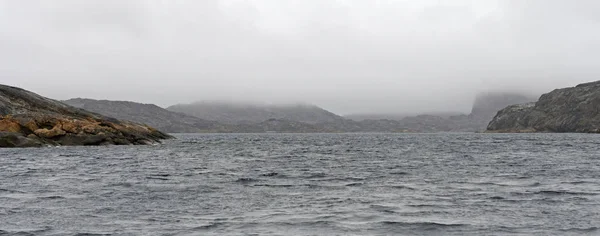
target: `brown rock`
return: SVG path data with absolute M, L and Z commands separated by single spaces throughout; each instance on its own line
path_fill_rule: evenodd
M 45 129 L 39 129 L 34 131 L 34 132 L 38 137 L 45 138 L 52 138 L 65 135 L 66 133 L 65 131 L 61 129 L 60 125 L 58 125 L 53 128 L 54 129 L 49 130 L 44 128 Z
M 90 134 L 94 134 L 98 133 L 97 128 L 98 130 L 98 126 L 91 124 L 87 125 L 86 125 L 82 127 L 82 130 L 86 133 Z
M 17 133 L 21 131 L 21 128 L 19 124 L 15 120 L 8 118 L 4 118 L 0 120 L 0 131 L 8 132 Z
M 30 121 L 24 124 L 23 126 L 28 129 L 32 132 L 40 128 L 38 126 L 33 120 L 31 121 Z
M 74 121 L 65 121 L 61 122 L 62 126 L 62 130 L 67 131 L 65 132 L 76 134 L 80 132 L 81 130 L 81 128 L 76 120 Z

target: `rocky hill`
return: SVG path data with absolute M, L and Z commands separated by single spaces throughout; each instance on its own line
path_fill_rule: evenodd
M 211 132 L 221 132 L 229 130 L 231 128 L 214 121 L 205 120 L 196 117 L 177 112 L 173 112 L 152 104 L 147 104 L 125 101 L 120 101 L 98 100 L 77 98 L 64 101 L 63 102 L 69 105 L 118 119 L 127 120 L 149 125 L 161 131 L 169 133 L 188 133 Z
M 411 116 L 395 115 L 378 115 L 374 114 L 366 115 L 357 115 L 347 116 L 352 118 L 356 121 L 352 130 L 363 132 L 474 132 L 485 131 L 488 124 L 499 110 L 511 104 L 531 102 L 535 100 L 534 96 L 529 96 L 518 93 L 510 92 L 490 92 L 477 95 L 470 114 L 459 114 L 450 112 L 440 113 L 434 113 Z
M 147 124 L 169 133 L 199 133 L 203 132 L 226 133 L 262 133 L 266 132 L 289 133 L 357 132 L 467 132 L 484 131 L 490 121 L 499 109 L 503 108 L 515 102 L 526 102 L 535 100 L 529 97 L 514 93 L 488 93 L 477 96 L 473 106 L 472 113 L 468 115 L 458 115 L 454 113 L 444 113 L 402 117 L 395 119 L 365 119 L 353 120 L 345 118 L 313 105 L 265 105 L 210 102 L 200 102 L 191 104 L 170 106 L 169 110 L 150 104 L 142 104 L 133 102 L 81 99 L 73 99 L 65 101 L 65 103 L 111 117 Z
M 558 89 L 546 94 L 542 95 L 537 102 L 533 103 L 513 105 L 499 111 L 487 127 L 488 132 L 570 132 L 593 133 L 600 133 L 600 81 L 577 85 L 576 87 Z
M 344 120 L 342 117 L 316 106 L 312 105 L 297 104 L 293 105 L 267 105 L 245 104 L 218 102 L 198 102 L 190 104 L 181 104 L 168 107 L 167 110 L 186 114 L 207 120 L 212 120 L 227 124 L 248 124 L 264 122 L 270 119 L 284 120 L 300 122 L 310 124 L 326 123 Z
M 34 147 L 48 145 L 99 145 L 114 144 L 118 145 L 141 144 L 150 144 L 172 137 L 148 126 L 126 121 L 122 121 L 104 116 L 67 105 L 58 101 L 43 97 L 34 93 L 18 88 L 4 85 L 0 85 L 0 147 Z

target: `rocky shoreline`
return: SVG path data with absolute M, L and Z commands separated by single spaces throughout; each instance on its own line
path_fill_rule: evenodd
M 531 133 L 535 132 L 558 133 L 600 133 L 600 81 L 577 85 L 576 87 L 557 89 L 549 93 L 542 95 L 537 102 L 510 106 L 500 110 L 489 124 L 487 130 L 488 133 Z
M 172 138 L 173 137 L 148 126 L 128 121 L 122 121 L 79 109 L 16 87 L 0 85 L 0 147 L 25 147 L 58 146 L 99 145 L 144 145 L 160 143 L 160 140 Z

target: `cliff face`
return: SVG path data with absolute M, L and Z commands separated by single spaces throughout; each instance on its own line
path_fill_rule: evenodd
M 150 144 L 172 137 L 148 126 L 107 117 L 76 108 L 22 89 L 8 86 L 0 85 L 0 147 L 32 147 L 48 145 L 99 145 L 114 144 L 118 145 L 141 144 Z
M 107 116 L 123 120 L 127 120 L 149 125 L 161 131 L 169 133 L 187 133 L 210 132 L 217 132 L 226 131 L 227 127 L 216 122 L 202 119 L 181 113 L 173 112 L 152 104 L 147 104 L 125 101 L 120 101 L 98 100 L 77 98 L 64 101 L 63 102 L 69 105 L 80 108 Z
M 500 111 L 488 125 L 488 132 L 567 132 L 590 133 L 600 133 L 600 81 L 583 84 L 570 88 L 558 89 L 546 94 L 542 95 L 536 103 L 510 106 Z

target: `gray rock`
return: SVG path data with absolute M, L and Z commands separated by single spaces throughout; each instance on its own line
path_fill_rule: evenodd
M 44 145 L 43 143 L 36 139 L 26 137 L 19 133 L 9 132 L 0 132 L 0 147 L 40 147 Z
M 488 132 L 566 132 L 589 133 L 600 133 L 600 81 L 580 85 L 570 88 L 557 89 L 549 93 L 542 95 L 538 101 L 534 104 L 527 104 L 510 106 L 498 112 L 492 121 L 488 125 Z

